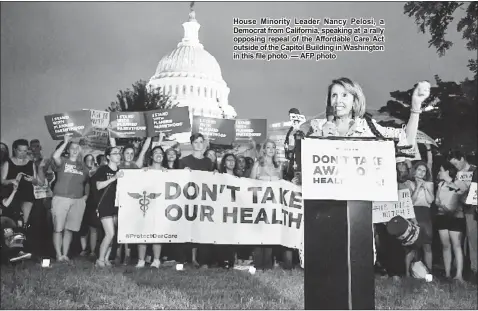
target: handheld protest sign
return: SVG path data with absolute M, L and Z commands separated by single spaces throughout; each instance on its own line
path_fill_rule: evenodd
M 160 133 L 173 134 L 182 133 L 191 131 L 191 127 L 188 107 L 174 107 L 176 108 L 150 111 L 144 112 L 147 126 L 147 133 L 148 137 L 152 137 L 156 136 Z
M 374 264 L 373 247 L 372 200 L 397 201 L 397 192 L 394 145 L 392 141 L 378 141 L 374 139 L 345 138 L 335 139 L 306 139 L 301 142 L 302 186 L 304 202 L 304 241 L 305 275 L 304 285 L 305 309 L 375 309 Z
M 111 138 L 124 138 L 147 137 L 146 122 L 145 117 L 143 112 L 110 112 L 110 119 L 109 132 Z
M 87 129 L 88 130 L 91 125 L 90 111 L 86 110 L 82 110 L 76 111 L 69 112 L 50 115 L 45 116 L 45 121 L 49 132 L 53 140 L 61 140 L 67 134 L 71 133 L 75 137 L 82 137 Z
M 208 117 L 204 117 L 194 116 L 193 120 L 192 131 L 193 134 L 200 133 L 204 135 L 207 140 L 211 143 L 219 145 L 231 145 L 234 141 L 236 139 L 235 134 L 235 120 L 214 118 Z
M 255 142 L 260 143 L 264 142 L 267 137 L 267 119 L 235 119 L 235 135 L 237 141 L 247 141 L 252 138 Z

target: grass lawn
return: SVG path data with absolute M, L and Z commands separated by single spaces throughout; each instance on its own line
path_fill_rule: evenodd
M 137 270 L 133 267 L 118 267 L 102 269 L 94 268 L 92 263 L 82 259 L 75 259 L 72 264 L 56 263 L 49 269 L 42 269 L 38 263 L 28 262 L 15 266 L 2 266 L 1 277 L 1 309 L 8 309 L 303 309 L 303 270 L 298 270 L 287 272 L 280 269 L 251 275 L 244 271 L 233 270 L 227 271 L 219 269 L 176 271 L 171 267 L 162 267 L 159 271 L 151 268 Z M 477 287 L 469 284 L 459 284 L 436 281 L 429 283 L 413 279 L 406 279 L 396 284 L 390 279 L 382 279 L 378 277 L 376 281 L 376 309 L 477 309 Z

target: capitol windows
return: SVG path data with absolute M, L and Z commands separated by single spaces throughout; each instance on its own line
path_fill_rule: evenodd
M 198 95 L 199 96 L 200 96 L 200 92 L 201 90 L 199 86 L 197 89 L 198 93 L 197 91 Z
M 210 89 L 210 98 L 213 98 L 213 89 Z
M 194 94 L 194 88 L 191 84 L 190 89 L 190 93 L 191 95 Z
M 186 95 L 186 91 L 187 89 L 185 84 L 183 87 L 183 94 Z
M 207 89 L 208 88 L 204 87 L 204 96 L 207 97 Z
M 172 85 L 169 85 L 168 93 L 171 94 L 172 94 L 173 89 L 172 91 Z
M 177 95 L 179 95 L 179 86 L 176 86 L 175 93 Z

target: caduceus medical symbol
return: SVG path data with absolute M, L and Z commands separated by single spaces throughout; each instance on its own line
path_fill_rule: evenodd
M 139 199 L 140 208 L 143 213 L 144 218 L 147 210 L 148 210 L 150 202 L 150 198 L 152 200 L 157 198 L 162 194 L 160 193 L 150 193 L 148 196 L 146 191 L 143 191 L 142 195 L 139 193 L 128 193 L 129 196 L 135 199 Z

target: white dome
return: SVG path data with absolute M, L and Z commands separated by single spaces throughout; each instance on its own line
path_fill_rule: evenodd
M 189 77 L 201 79 L 209 79 L 220 83 L 224 82 L 222 76 L 220 67 L 216 59 L 201 46 L 193 45 L 180 45 L 168 55 L 163 57 L 159 62 L 155 73 L 154 78 L 175 77 Z
M 228 104 L 228 97 L 230 90 L 223 79 L 220 67 L 217 61 L 211 54 L 207 52 L 199 41 L 199 32 L 200 24 L 196 21 L 194 10 L 189 14 L 189 21 L 183 24 L 184 32 L 184 36 L 182 40 L 174 50 L 159 61 L 155 74 L 151 78 L 148 84 L 151 89 L 160 89 L 165 94 L 170 95 L 177 106 L 189 106 L 193 115 L 216 117 L 235 118 L 237 115 L 234 108 Z

